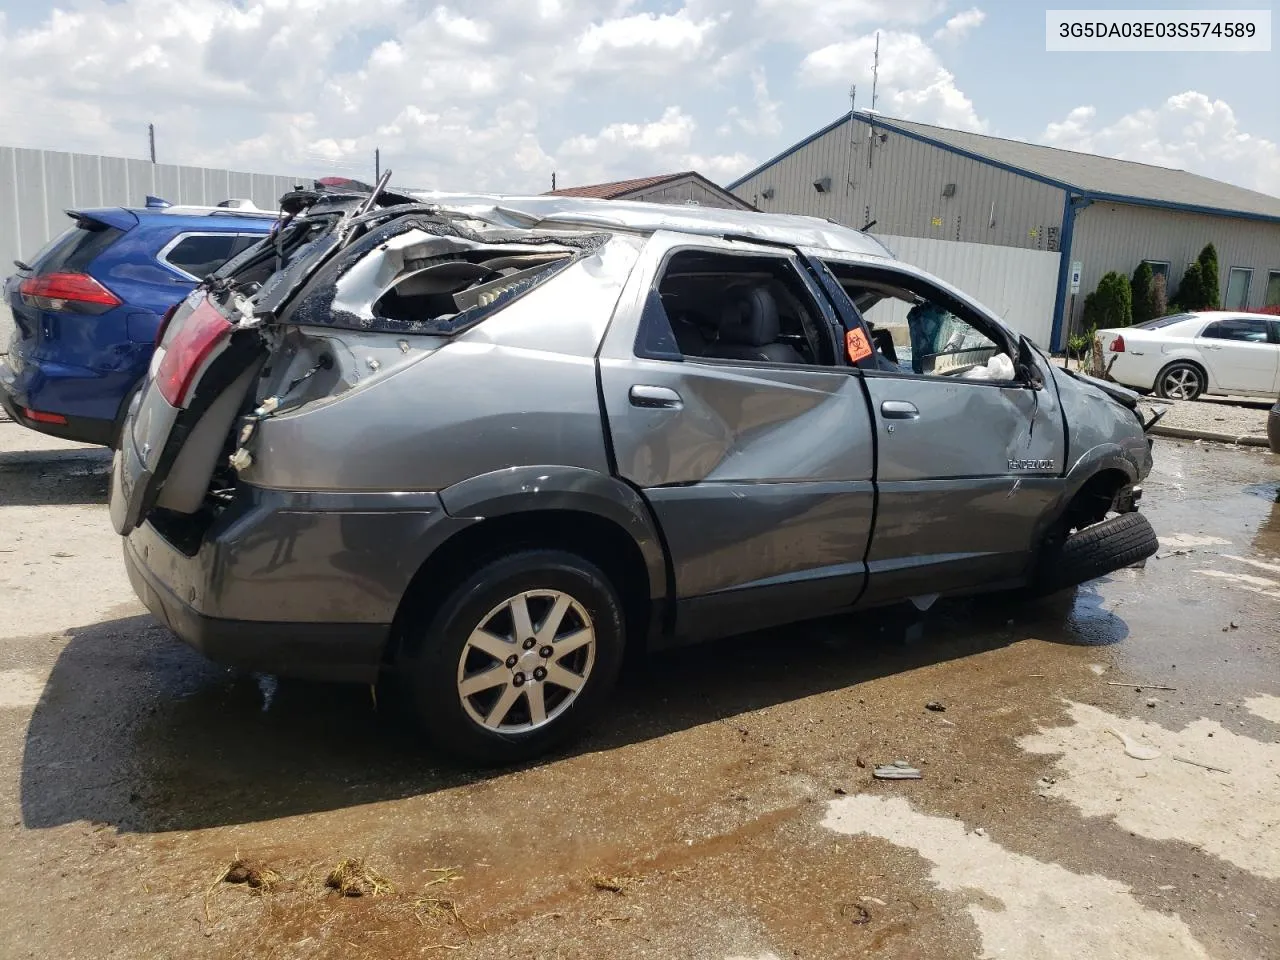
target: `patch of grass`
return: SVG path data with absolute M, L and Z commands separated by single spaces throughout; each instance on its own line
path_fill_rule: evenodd
M 391 882 L 367 864 L 362 858 L 347 858 L 338 863 L 329 873 L 325 881 L 325 886 L 336 891 L 342 896 L 357 897 L 367 895 L 376 896 L 395 892 Z

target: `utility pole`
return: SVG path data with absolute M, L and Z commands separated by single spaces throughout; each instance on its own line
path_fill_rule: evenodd
M 156 163 L 155 127 L 153 123 L 148 123 L 149 146 L 150 160 L 153 164 Z
M 376 184 L 381 177 L 380 152 L 380 148 L 375 148 L 375 176 L 374 181 Z
M 551 175 L 551 190 L 554 191 L 556 190 L 556 173 L 554 170 Z

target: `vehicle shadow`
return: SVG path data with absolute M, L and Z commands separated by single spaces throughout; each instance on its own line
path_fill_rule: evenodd
M 0 506 L 39 506 L 59 504 L 101 504 L 107 501 L 109 479 L 108 474 L 109 461 L 88 459 L 57 461 L 45 463 L 5 463 L 4 454 L 0 452 Z
M 391 710 L 377 708 L 368 687 L 291 682 L 239 673 L 213 665 L 180 643 L 147 615 L 72 630 L 29 722 L 21 773 L 21 821 L 30 829 L 86 820 L 132 832 L 184 830 L 251 822 L 424 794 L 498 776 L 504 771 L 461 771 L 422 748 Z M 618 747 L 807 696 L 998 648 L 1028 637 L 1066 643 L 1114 642 L 1128 633 L 1123 620 L 1110 614 L 1099 621 L 1097 593 L 1086 589 L 1033 603 L 1000 597 L 937 604 L 926 617 L 897 609 L 832 618 L 667 652 L 638 660 L 627 674 L 608 714 L 586 739 L 560 756 Z

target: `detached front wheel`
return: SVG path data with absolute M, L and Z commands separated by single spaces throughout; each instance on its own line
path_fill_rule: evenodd
M 1042 592 L 1052 592 L 1073 587 L 1151 557 L 1159 548 L 1158 538 L 1146 517 L 1137 512 L 1130 512 L 1104 520 L 1070 534 L 1042 558 L 1039 585 Z
M 575 554 L 553 550 L 529 550 L 485 565 L 461 583 L 436 610 L 429 622 L 410 627 L 413 634 L 403 674 L 416 716 L 430 741 L 464 762 L 486 765 L 515 762 L 536 756 L 582 732 L 612 689 L 621 666 L 624 642 L 623 611 L 616 591 L 599 568 Z

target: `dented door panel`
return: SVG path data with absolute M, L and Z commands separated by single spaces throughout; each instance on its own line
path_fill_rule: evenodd
M 886 598 L 946 592 L 1022 575 L 1032 558 L 1038 517 L 1061 490 L 1066 448 L 1060 405 L 1048 371 L 1044 389 L 940 378 L 868 373 L 865 379 L 876 423 L 878 447 L 878 517 L 869 559 L 872 580 L 862 603 L 870 604 Z
M 645 492 L 667 540 L 678 599 L 677 632 L 689 638 L 827 613 L 853 604 L 865 582 L 864 562 L 874 509 L 872 429 L 861 385 L 854 371 L 813 366 L 697 360 L 658 360 L 635 357 L 634 345 L 641 312 L 669 251 L 690 246 L 689 237 L 658 234 L 651 238 L 625 290 L 600 355 L 601 389 L 619 475 Z M 748 244 L 700 238 L 698 249 L 762 252 Z

